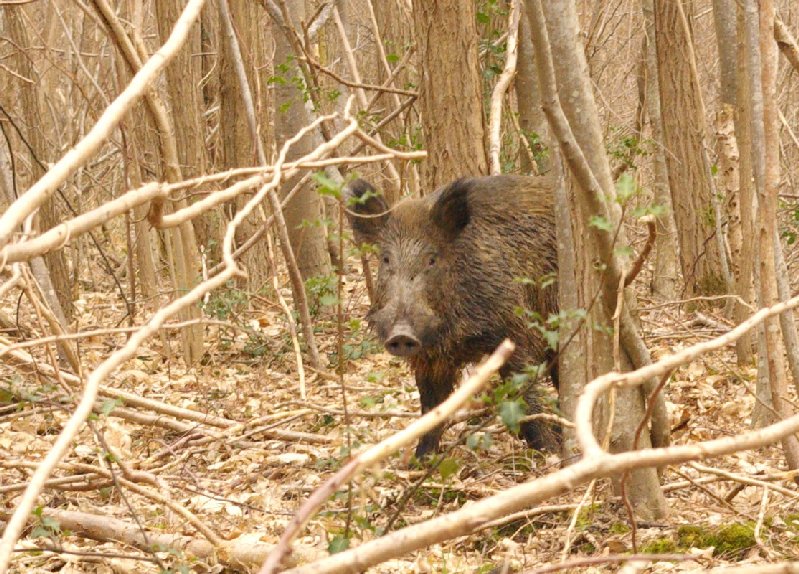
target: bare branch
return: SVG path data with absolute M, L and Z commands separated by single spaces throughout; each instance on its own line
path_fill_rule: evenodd
M 521 10 L 521 0 L 512 0 L 510 9 L 507 44 L 507 56 L 505 66 L 494 88 L 491 99 L 490 110 L 489 146 L 491 163 L 490 170 L 491 175 L 501 174 L 500 153 L 501 147 L 500 130 L 501 126 L 502 102 L 504 95 L 507 90 L 516 71 L 516 65 L 518 53 L 518 35 Z

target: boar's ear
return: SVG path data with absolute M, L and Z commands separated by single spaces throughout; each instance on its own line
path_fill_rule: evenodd
M 468 197 L 468 193 L 471 187 L 471 180 L 462 177 L 443 189 L 431 209 L 430 214 L 433 223 L 443 231 L 449 239 L 454 239 L 470 221 L 470 209 Z
M 349 223 L 354 233 L 355 239 L 358 244 L 367 243 L 375 243 L 382 229 L 389 218 L 388 207 L 382 196 L 378 194 L 374 187 L 363 179 L 356 179 L 348 184 L 343 191 L 343 196 L 346 213 Z

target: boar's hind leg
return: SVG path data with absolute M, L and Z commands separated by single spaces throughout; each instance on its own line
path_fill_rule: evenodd
M 416 383 L 419 391 L 422 413 L 426 413 L 436 407 L 448 397 L 453 388 L 454 381 L 457 375 L 457 369 L 448 365 L 439 365 L 417 365 L 415 371 Z M 416 457 L 420 459 L 426 455 L 437 451 L 440 438 L 446 424 L 442 424 L 421 437 L 415 452 Z
M 549 420 L 543 419 L 535 419 L 521 423 L 520 433 L 530 447 L 536 450 L 543 450 L 554 453 L 559 451 L 562 438 L 560 425 Z M 527 415 L 533 415 L 543 412 L 541 401 L 538 389 L 534 386 L 526 392 L 524 397 L 527 404 Z

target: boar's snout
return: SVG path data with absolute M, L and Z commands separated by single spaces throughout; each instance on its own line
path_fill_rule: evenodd
M 399 323 L 390 330 L 388 337 L 385 342 L 385 348 L 393 355 L 401 357 L 410 357 L 416 354 L 421 348 L 421 343 L 409 324 L 405 323 Z

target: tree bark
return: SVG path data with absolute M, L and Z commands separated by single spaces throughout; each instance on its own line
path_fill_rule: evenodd
M 181 294 L 190 290 L 197 280 L 200 267 L 199 254 L 192 224 L 184 221 L 178 228 L 165 231 L 166 242 L 174 248 L 169 262 L 174 288 Z M 173 125 L 158 89 L 152 89 L 144 97 L 147 111 L 157 130 L 162 174 L 168 182 L 177 182 L 183 179 Z M 139 31 L 135 26 L 126 32 L 116 14 L 105 0 L 93 0 L 96 9 L 107 29 L 111 38 L 132 75 L 141 69 L 143 60 L 149 57 Z M 204 351 L 202 325 L 194 324 L 181 330 L 182 354 L 186 364 L 191 365 L 200 359 Z M 160 219 L 164 208 L 163 202 L 152 202 L 148 218 L 155 223 Z M 200 318 L 200 309 L 196 306 L 190 306 L 180 311 L 182 321 Z M 174 208 L 179 209 L 186 206 L 186 200 L 181 198 L 174 201 Z
M 750 74 L 747 56 L 743 6 L 736 2 L 736 55 L 737 59 L 736 78 L 735 136 L 739 152 L 739 204 L 741 235 L 749 240 L 743 241 L 737 266 L 738 270 L 734 293 L 750 306 L 755 304 L 754 284 L 753 280 L 755 255 L 754 228 L 755 205 L 752 184 L 752 135 L 749 78 Z M 747 333 L 736 342 L 736 355 L 739 366 L 751 364 L 754 358 L 752 334 Z M 736 304 L 734 317 L 738 323 L 742 322 L 751 311 L 744 305 Z M 762 372 L 757 380 L 763 380 Z
M 428 157 L 424 164 L 423 177 L 426 194 L 457 178 L 469 175 L 484 175 L 488 173 L 488 163 L 485 146 L 485 127 L 482 106 L 481 82 L 477 46 L 476 17 L 474 3 L 457 0 L 413 0 L 413 15 L 419 67 L 421 71 L 420 103 L 425 141 Z
M 686 295 L 720 293 L 726 290 L 726 280 L 723 274 L 721 255 L 715 235 L 716 217 L 712 197 L 710 170 L 706 155 L 706 127 L 691 35 L 685 11 L 688 3 L 684 0 L 654 0 L 657 63 L 665 146 L 668 151 L 666 155 L 675 221 L 680 245 L 680 258 Z
M 165 69 L 166 84 L 170 113 L 174 123 L 175 141 L 183 177 L 188 179 L 205 173 L 208 163 L 206 151 L 201 86 L 204 75 L 200 54 L 204 53 L 201 43 L 202 27 L 197 25 L 191 31 L 185 47 L 175 57 L 173 64 Z M 222 237 L 215 223 L 222 217 L 221 210 L 215 210 L 192 221 L 198 246 L 203 246 L 205 254 L 209 252 L 209 245 L 221 245 Z M 154 3 L 159 36 L 162 42 L 168 37 L 183 8 L 183 2 L 176 0 L 158 0 Z
M 219 35 L 216 43 L 219 56 L 217 77 L 219 92 L 221 152 L 221 163 L 227 168 L 257 165 L 256 146 L 252 139 L 240 93 L 241 88 L 235 72 L 233 59 L 228 42 L 224 39 L 224 27 L 216 21 L 216 30 Z M 258 69 L 255 58 L 263 51 L 263 39 L 260 26 L 262 10 L 251 0 L 239 3 L 231 12 L 234 28 L 243 49 L 241 54 L 248 77 L 257 79 Z M 241 257 L 241 261 L 248 274 L 248 291 L 257 292 L 270 280 L 266 242 L 259 241 Z M 263 224 L 249 217 L 237 228 L 236 241 L 241 244 L 254 234 Z M 234 202 L 238 208 L 246 202 L 243 197 Z M 256 91 L 260 82 L 252 81 L 251 89 Z M 261 101 L 256 95 L 252 95 L 253 101 Z M 218 18 L 217 10 L 212 10 L 213 14 Z
M 523 12 L 519 25 L 519 52 L 515 82 L 515 90 L 517 101 L 520 127 L 522 131 L 521 137 L 526 138 L 530 146 L 533 158 L 530 158 L 524 147 L 520 145 L 519 160 L 522 173 L 534 173 L 539 174 L 548 172 L 552 163 L 549 154 L 549 139 L 546 119 L 541 108 L 541 98 L 536 71 L 535 55 L 532 44 L 530 26 L 526 12 L 526 8 L 523 4 Z

